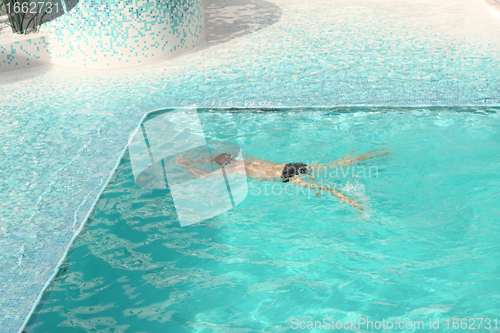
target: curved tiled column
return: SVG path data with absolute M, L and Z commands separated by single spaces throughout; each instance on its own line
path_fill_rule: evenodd
M 44 25 L 42 30 L 48 34 L 51 54 L 51 62 L 58 65 L 95 68 L 111 68 L 132 66 L 146 63 L 155 60 L 172 58 L 188 51 L 200 44 L 204 37 L 203 0 L 81 0 L 63 15 Z M 64 7 L 68 9 L 68 1 Z
M 50 63 L 50 57 L 49 48 L 47 42 L 47 36 L 41 34 L 36 35 L 31 35 L 23 36 L 17 39 L 13 40 L 8 39 L 4 41 L 0 41 L 0 73 L 48 64 Z

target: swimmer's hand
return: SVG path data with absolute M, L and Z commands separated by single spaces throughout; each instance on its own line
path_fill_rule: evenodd
M 187 158 L 183 157 L 177 157 L 176 159 L 176 163 L 177 165 L 187 167 L 191 162 L 191 160 Z
M 360 212 L 362 212 L 362 208 L 360 204 L 355 200 L 349 197 L 338 191 L 328 189 L 331 193 L 338 197 L 340 203 L 345 203 L 349 204 Z
M 344 196 L 344 198 L 340 198 L 339 196 L 339 202 L 347 203 L 351 205 L 351 206 L 355 208 L 360 212 L 362 212 L 362 208 L 360 204 L 356 201 L 348 197 Z

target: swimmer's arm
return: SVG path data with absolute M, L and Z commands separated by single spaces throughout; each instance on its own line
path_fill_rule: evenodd
M 181 166 L 187 166 L 191 164 L 196 163 L 212 161 L 212 158 L 196 159 L 191 159 L 184 157 L 179 157 L 176 159 L 176 163 Z
M 246 156 L 242 156 L 243 158 L 250 159 L 256 161 L 260 161 L 262 162 L 273 163 L 267 160 L 259 159 L 251 157 Z
M 222 170 L 220 169 L 214 172 L 210 173 L 205 172 L 194 167 L 188 166 L 183 166 L 188 169 L 188 171 L 198 178 L 204 178 L 215 175 L 220 174 L 222 174 Z M 225 169 L 225 173 L 228 174 L 233 174 L 233 173 L 246 175 L 244 167 L 242 167 L 238 166 L 233 168 Z
M 196 168 L 188 166 L 183 166 L 185 167 L 189 170 L 188 171 L 198 178 L 202 177 L 206 177 L 210 174 Z
M 350 198 L 346 196 L 342 193 L 338 191 L 327 188 L 327 187 L 316 185 L 307 181 L 306 181 L 299 176 L 294 176 L 291 180 L 290 178 L 290 183 L 299 186 L 301 186 L 313 188 L 327 191 L 338 197 L 340 203 L 348 203 L 359 211 L 361 212 L 362 208 L 359 203 L 351 198 Z

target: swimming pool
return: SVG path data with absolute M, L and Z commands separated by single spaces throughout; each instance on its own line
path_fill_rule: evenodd
M 248 194 L 243 203 L 215 218 L 183 228 L 179 226 L 169 190 L 139 188 L 135 183 L 128 153 L 121 161 L 114 179 L 102 194 L 84 230 L 74 244 L 59 274 L 48 289 L 27 326 L 28 332 L 249 332 L 258 331 L 283 332 L 327 318 L 342 322 L 362 318 L 395 323 L 424 321 L 424 328 L 407 330 L 426 332 L 431 321 L 440 320 L 442 331 L 447 331 L 444 322 L 447 318 L 496 318 L 500 312 L 499 246 L 500 166 L 500 115 L 497 108 L 442 108 L 426 109 L 336 108 L 328 109 L 263 112 L 211 110 L 198 113 L 207 141 L 223 141 L 239 144 L 244 154 L 277 162 L 327 162 L 344 156 L 356 149 L 357 153 L 387 147 L 392 154 L 361 163 L 359 167 L 371 167 L 378 172 L 361 174 L 359 169 L 326 177 L 324 183 L 348 190 L 365 207 L 362 215 L 329 194 L 295 190 L 294 185 L 248 180 Z
M 126 144 L 128 135 L 137 125 L 144 114 L 154 110 L 194 105 L 205 107 L 279 107 L 396 106 L 500 106 L 500 21 L 486 9 L 482 0 L 335 0 L 231 0 L 209 0 L 205 11 L 207 40 L 199 49 L 173 60 L 125 70 L 78 70 L 61 67 L 39 67 L 32 71 L 0 75 L 2 133 L 0 140 L 4 158 L 0 160 L 0 170 L 3 174 L 0 237 L 0 331 L 18 332 L 29 316 L 79 228 L 84 223 Z

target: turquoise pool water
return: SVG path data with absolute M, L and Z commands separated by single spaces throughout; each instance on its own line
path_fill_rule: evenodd
M 369 318 L 373 321 L 424 321 L 424 328 L 405 331 L 429 331 L 429 320 L 440 320 L 440 331 L 447 331 L 444 321 L 449 318 L 490 318 L 493 331 L 495 318 L 500 317 L 500 251 L 499 240 L 500 192 L 500 115 L 496 109 L 360 109 L 302 110 L 275 112 L 199 112 L 207 140 L 232 142 L 241 146 L 244 154 L 277 162 L 327 162 L 344 156 L 356 149 L 358 153 L 387 147 L 392 154 L 364 162 L 356 169 L 322 178 L 324 184 L 341 187 L 364 206 L 364 213 L 360 214 L 327 193 L 318 196 L 314 191 L 296 191 L 294 185 L 248 180 L 249 195 L 240 206 L 207 221 L 180 229 L 169 191 L 144 189 L 135 185 L 128 154 L 122 159 L 114 180 L 103 193 L 83 232 L 74 244 L 59 274 L 48 289 L 26 329 L 30 332 L 294 332 L 294 323 L 332 319 L 342 321 Z M 364 166 L 373 173 L 360 173 Z

